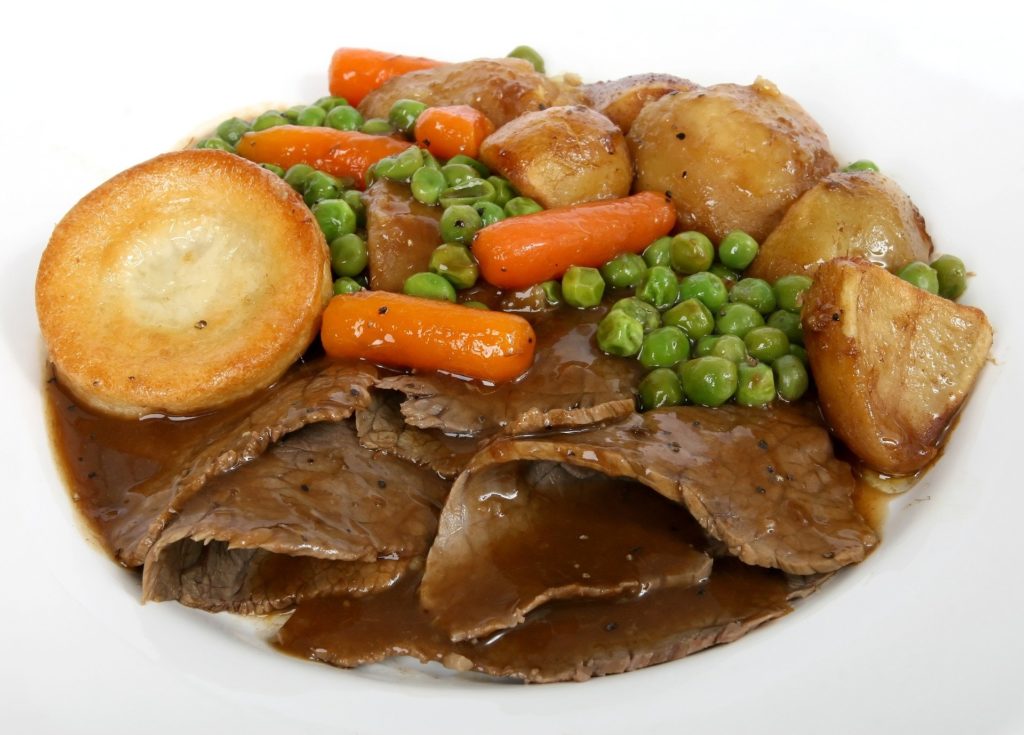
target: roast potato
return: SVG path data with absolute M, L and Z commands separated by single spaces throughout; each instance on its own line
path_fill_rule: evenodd
M 633 124 L 628 137 L 636 169 L 636 189 L 658 191 L 671 196 L 677 208 L 681 228 L 700 231 L 717 241 L 734 229 L 743 230 L 761 242 L 778 223 L 791 203 L 836 167 L 825 133 L 796 102 L 782 94 L 772 83 L 760 79 L 750 86 L 726 84 L 671 93 L 643 107 Z
M 989 353 L 993 331 L 983 311 L 925 292 L 876 265 L 858 259 L 838 258 L 819 267 L 812 288 L 805 294 L 802 319 L 805 343 L 823 414 L 834 433 L 870 468 L 889 475 L 907 475 L 922 469 L 936 455 L 947 428 L 970 391 Z
M 628 196 L 632 180 L 632 164 L 624 136 L 608 118 L 598 112 L 583 106 L 559 106 L 521 115 L 485 139 L 480 151 L 481 160 L 509 180 L 521 194 L 531 197 L 547 208 L 564 206 L 596 200 Z
M 584 85 L 580 89 L 584 103 L 602 113 L 621 129 L 623 133 L 628 133 L 639 112 L 647 103 L 660 98 L 669 92 L 690 90 L 697 86 L 692 82 L 669 74 L 648 73 Z
M 788 210 L 779 224 L 762 244 L 758 255 L 747 274 L 773 282 L 783 275 L 795 273 L 813 274 L 820 264 L 839 256 L 859 257 L 894 271 L 915 260 L 929 262 L 933 243 L 925 228 L 925 222 L 910 199 L 893 180 L 877 172 L 834 172 L 803 194 Z
M 442 242 L 439 223 L 441 208 L 424 205 L 414 199 L 406 185 L 382 179 L 375 182 L 366 192 L 368 265 L 370 289 L 402 292 L 405 279 L 415 273 L 428 270 L 430 256 Z
M 405 98 L 418 100 L 431 106 L 452 105 L 468 105 L 482 111 L 497 128 L 526 112 L 538 110 L 551 106 L 575 102 L 568 87 L 558 85 L 536 71 L 528 61 L 515 58 L 481 59 L 412 72 L 393 78 L 366 96 L 358 106 L 365 118 L 386 118 L 394 101 Z

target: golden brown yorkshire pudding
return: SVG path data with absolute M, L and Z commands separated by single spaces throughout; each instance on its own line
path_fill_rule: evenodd
M 36 283 L 36 304 L 42 332 L 59 380 L 86 404 L 104 412 L 131 417 L 157 412 L 178 415 L 195 414 L 235 401 L 271 384 L 301 355 L 318 331 L 321 312 L 332 293 L 329 256 L 324 237 L 310 211 L 289 186 L 273 173 L 231 154 L 212 150 L 188 150 L 165 154 L 120 173 L 84 197 L 57 226 L 42 257 Z

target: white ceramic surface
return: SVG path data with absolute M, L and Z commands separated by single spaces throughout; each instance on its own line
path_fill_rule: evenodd
M 1021 20 L 1001 3 L 976 2 L 953 11 L 870 1 L 842 10 L 820 3 L 561 4 L 518 1 L 514 3 L 371 3 L 235 4 L 20 4 L 7 14 L 0 52 L 4 109 L 0 114 L 2 243 L 0 250 L 0 371 L 4 384 L 0 557 L 0 726 L 7 732 L 167 732 L 224 730 L 254 733 L 559 732 L 1024 733 L 1022 590 L 1016 542 L 1024 517 L 1024 496 L 1016 464 L 1021 438 L 1020 232 L 1024 174 L 1024 60 L 1015 36 Z M 453 59 L 502 54 L 522 42 L 536 46 L 554 72 L 573 70 L 591 80 L 647 71 L 671 72 L 705 83 L 769 78 L 804 105 L 829 133 L 838 159 L 873 158 L 911 194 L 927 219 L 938 250 L 959 253 L 977 273 L 965 299 L 986 309 L 998 331 L 992 359 L 940 464 L 909 494 L 893 501 L 884 544 L 866 563 L 845 573 L 789 616 L 737 642 L 672 664 L 580 685 L 512 686 L 459 678 L 402 664 L 348 672 L 286 658 L 269 649 L 250 625 L 168 604 L 140 605 L 138 584 L 84 539 L 51 460 L 41 409 L 42 348 L 31 300 L 36 262 L 54 224 L 79 197 L 117 171 L 172 147 L 195 128 L 245 106 L 311 100 L 325 93 L 325 67 L 335 46 L 358 45 Z

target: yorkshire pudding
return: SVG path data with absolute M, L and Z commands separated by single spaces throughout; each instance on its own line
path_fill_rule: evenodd
M 41 328 L 58 379 L 87 405 L 104 412 L 132 418 L 149 414 L 192 415 L 233 402 L 274 383 L 303 352 L 318 332 L 320 315 L 332 292 L 328 248 L 314 217 L 295 192 L 275 174 L 231 154 L 212 150 L 187 150 L 165 154 L 120 173 L 84 197 L 57 226 L 42 257 L 36 284 L 36 302 Z

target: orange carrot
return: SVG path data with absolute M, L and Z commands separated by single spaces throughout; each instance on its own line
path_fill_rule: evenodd
M 329 87 L 331 95 L 343 97 L 352 105 L 358 105 L 365 96 L 382 85 L 391 78 L 413 71 L 432 68 L 445 63 L 425 58 L 399 55 L 369 49 L 351 48 L 339 48 L 333 54 L 329 68 Z
M 676 212 L 673 206 L 663 195 L 652 192 L 642 192 L 625 198 L 594 202 L 549 210 L 503 220 L 480 230 L 473 241 L 472 248 L 484 277 L 490 283 L 501 288 L 522 288 L 561 276 L 572 265 L 598 267 L 620 253 L 641 251 L 654 240 L 668 233 L 675 223 Z
M 472 107 L 464 105 L 429 107 L 418 116 L 415 126 L 415 138 L 418 144 L 426 148 L 435 156 L 446 159 L 461 154 L 476 158 L 484 138 L 494 132 L 494 125 L 483 113 Z
M 455 304 L 382 291 L 361 291 L 356 293 L 334 296 L 324 312 L 321 333 L 322 342 L 328 355 L 339 358 L 362 359 L 389 366 L 433 371 L 438 370 L 496 383 L 512 380 L 525 372 L 532 363 L 537 339 L 531 325 L 521 317 L 503 312 L 479 310 Z
M 410 143 L 385 136 L 369 135 L 353 131 L 343 131 L 325 127 L 282 125 L 244 134 L 236 146 L 237 154 L 258 163 L 272 163 L 286 169 L 297 163 L 304 163 L 335 176 L 352 179 L 359 188 L 364 187 L 364 176 L 370 166 L 386 156 L 395 155 L 410 147 Z

